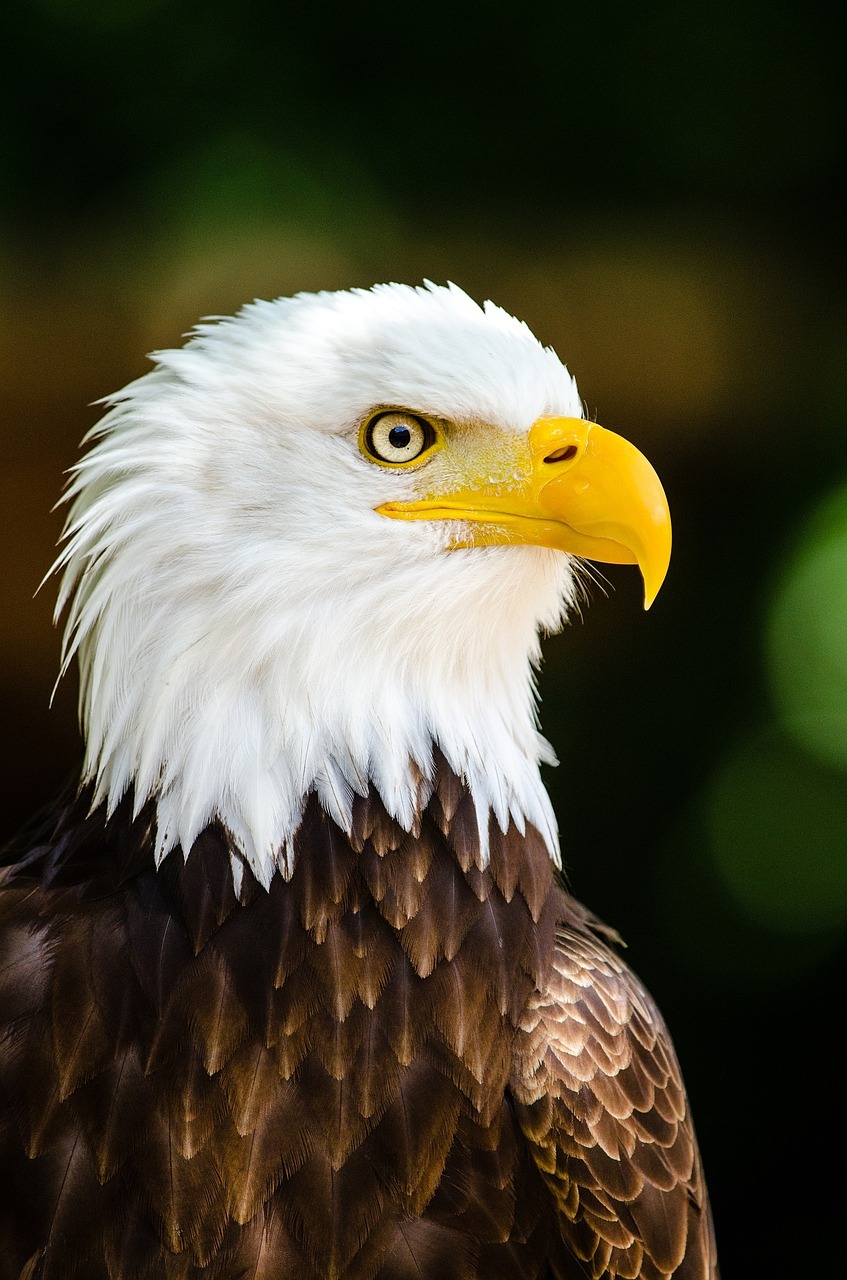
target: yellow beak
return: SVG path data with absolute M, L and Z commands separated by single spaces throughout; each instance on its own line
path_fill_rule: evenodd
M 653 603 L 667 572 L 671 547 L 671 520 L 666 498 L 657 474 L 644 456 L 627 440 L 593 423 L 573 418 L 538 419 L 529 432 L 530 465 L 528 479 L 518 487 L 491 486 L 490 482 L 419 501 L 385 503 L 377 509 L 380 514 L 403 520 L 437 519 L 463 521 L 472 526 L 471 532 L 455 541 L 454 547 L 512 544 L 542 545 L 599 562 L 638 563 L 644 582 L 646 609 Z

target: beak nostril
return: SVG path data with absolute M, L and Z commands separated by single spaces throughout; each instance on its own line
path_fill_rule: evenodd
M 544 463 L 554 463 L 569 460 L 575 457 L 578 452 L 577 446 L 573 444 L 563 447 L 552 452 L 544 458 Z

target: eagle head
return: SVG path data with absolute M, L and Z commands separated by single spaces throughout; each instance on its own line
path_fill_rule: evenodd
M 533 678 L 541 630 L 557 629 L 578 596 L 579 557 L 640 564 L 648 606 L 664 578 L 671 547 L 666 500 L 654 471 L 634 446 L 585 419 L 574 381 L 559 359 L 521 323 L 489 302 L 482 309 L 457 287 L 391 285 L 252 303 L 234 317 L 201 324 L 183 349 L 158 352 L 152 370 L 112 397 L 72 475 L 57 615 L 67 608 L 63 669 L 78 655 L 86 780 L 111 808 L 130 790 L 137 810 L 155 799 L 158 859 L 179 843 L 187 855 L 197 834 L 215 818 L 225 825 L 240 859 L 267 885 L 275 871 L 290 874 L 294 833 L 312 791 L 338 826 L 350 830 L 353 797 L 375 787 L 392 817 L 410 831 L 428 798 L 436 747 L 473 794 L 484 863 L 490 821 L 536 826 L 557 859 L 556 825 L 538 768 L 553 755 L 537 728 Z

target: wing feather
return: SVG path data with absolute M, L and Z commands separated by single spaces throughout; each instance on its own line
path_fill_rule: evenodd
M 593 1277 L 717 1280 L 718 1273 L 710 1211 L 688 1104 L 672 1045 L 660 1014 L 641 984 L 606 944 L 580 922 L 557 930 L 551 974 L 546 989 L 535 993 L 524 1010 L 515 1046 L 511 1087 L 520 1124 L 556 1203 L 563 1241 Z

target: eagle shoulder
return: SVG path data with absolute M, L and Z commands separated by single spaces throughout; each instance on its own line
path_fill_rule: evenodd
M 716 1253 L 710 1209 L 690 1109 L 672 1042 L 657 1007 L 638 979 L 588 924 L 570 911 L 557 929 L 549 981 L 528 1000 L 516 1038 L 510 1086 L 521 1128 L 556 1204 L 563 1242 L 584 1263 L 586 1276 L 647 1280 L 718 1280 Z

